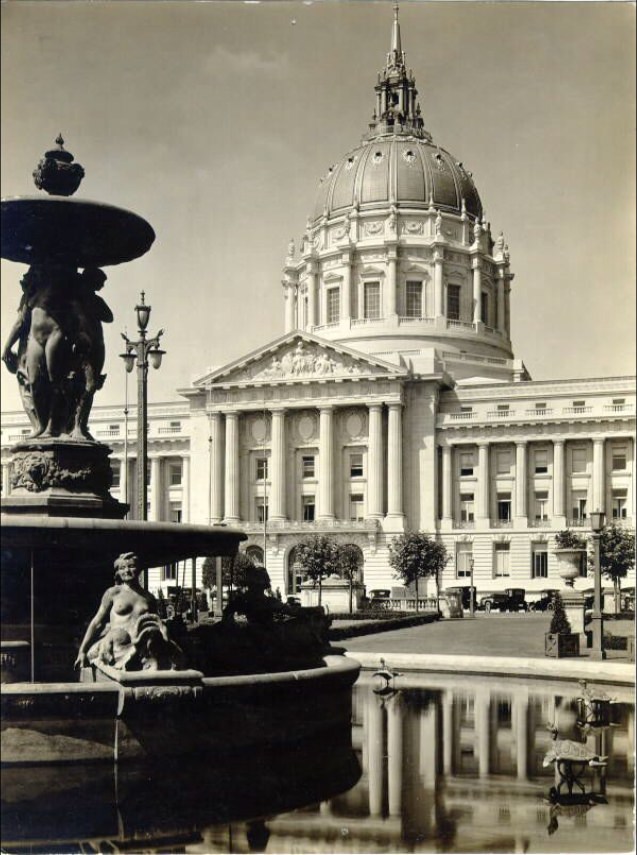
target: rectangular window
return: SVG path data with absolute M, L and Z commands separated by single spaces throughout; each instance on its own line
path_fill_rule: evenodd
M 481 320 L 485 325 L 489 326 L 489 294 L 486 292 L 482 292 L 481 297 Z
M 572 491 L 572 519 L 581 522 L 586 520 L 587 516 L 587 495 L 585 491 Z
M 163 581 L 170 581 L 178 579 L 178 563 L 172 563 L 174 564 L 165 565 L 162 570 Z
M 534 470 L 536 474 L 546 474 L 548 471 L 548 451 L 543 449 L 539 449 L 535 451 L 534 458 Z
M 586 472 L 587 464 L 587 451 L 585 447 L 580 447 L 578 448 L 573 448 L 571 460 L 572 464 L 572 473 L 582 473 Z
M 473 476 L 474 472 L 473 452 L 461 452 L 459 456 L 460 476 Z
M 364 472 L 363 467 L 363 454 L 358 452 L 350 454 L 350 477 L 352 478 L 363 477 Z
M 309 478 L 315 478 L 315 455 L 307 455 L 302 457 L 302 476 L 304 479 Z
M 111 433 L 119 433 L 120 429 L 120 425 L 118 424 L 110 424 L 108 427 L 108 431 Z
M 472 543 L 458 543 L 456 547 L 456 578 L 466 578 L 471 576 L 471 565 L 473 558 Z
M 340 319 L 340 289 L 337 287 L 332 287 L 327 290 L 327 305 L 326 322 L 329 324 L 338 323 Z
M 532 557 L 531 578 L 548 578 L 548 554 L 547 545 L 543 543 L 539 543 L 532 546 Z
M 534 515 L 536 520 L 548 520 L 548 491 L 536 491 L 534 496 L 535 506 L 535 511 Z
M 261 481 L 267 480 L 268 476 L 268 458 L 256 458 L 256 480 Z
M 536 401 L 535 406 L 536 411 L 546 411 L 547 407 L 546 402 L 537 402 Z
M 585 404 L 586 402 L 582 400 L 577 400 L 579 401 L 573 401 L 572 405 L 574 410 L 582 412 L 585 408 Z
M 508 450 L 496 450 L 496 468 L 497 474 L 510 474 L 511 468 L 511 452 Z
M 614 489 L 612 492 L 612 519 L 625 519 L 627 516 L 627 489 Z
M 497 411 L 503 413 L 508 413 L 510 409 L 510 405 L 508 404 L 498 404 L 497 407 Z
M 509 522 L 511 519 L 511 495 L 509 491 L 508 493 L 498 493 L 497 498 L 497 519 L 501 522 Z
M 364 519 L 364 496 L 361 494 L 352 494 L 350 497 L 350 520 L 360 521 Z
M 627 454 L 625 448 L 612 448 L 612 471 L 622 471 L 627 469 Z
M 460 516 L 461 522 L 474 522 L 474 493 L 460 493 Z
M 173 505 L 170 506 L 169 514 L 170 522 L 177 523 L 181 523 L 182 519 L 182 512 L 181 508 Z
M 458 285 L 450 285 L 447 286 L 447 318 L 450 320 L 460 320 L 460 299 L 461 287 Z
M 112 475 L 112 480 L 111 484 L 112 488 L 117 489 L 121 486 L 121 462 L 118 460 L 112 460 L 110 463 Z
M 494 577 L 506 577 L 510 576 L 510 543 L 496 543 L 494 553 Z
M 268 499 L 263 497 L 258 497 L 256 500 L 256 512 L 257 522 L 263 523 L 268 520 L 269 514 Z
M 310 522 L 315 521 L 315 496 L 305 495 L 302 498 L 302 515 L 303 521 Z
M 169 465 L 169 486 L 180 486 L 182 483 L 182 462 L 174 462 Z
M 418 281 L 406 281 L 406 317 L 417 318 L 422 317 L 422 282 Z
M 380 318 L 380 282 L 368 282 L 364 284 L 364 318 L 369 319 L 376 319 Z

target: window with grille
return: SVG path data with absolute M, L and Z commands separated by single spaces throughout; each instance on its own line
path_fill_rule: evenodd
M 315 455 L 306 455 L 302 457 L 302 478 L 315 478 Z
M 337 287 L 332 287 L 327 290 L 327 314 L 326 321 L 328 324 L 337 323 L 340 319 L 340 289 Z
M 458 543 L 456 547 L 456 578 L 465 578 L 471 576 L 471 565 L 473 558 L 473 551 L 471 543 Z
M 363 465 L 363 454 L 358 452 L 350 454 L 350 477 L 352 478 L 363 477 L 364 472 Z
M 302 515 L 303 521 L 310 522 L 315 520 L 315 496 L 311 495 L 304 495 L 302 498 Z
M 511 495 L 509 491 L 508 493 L 498 493 L 497 498 L 497 519 L 501 522 L 509 522 L 511 519 Z
M 361 494 L 352 494 L 350 497 L 350 520 L 359 521 L 364 519 L 364 496 Z
M 364 318 L 369 319 L 376 319 L 380 318 L 380 282 L 367 282 L 364 286 Z
M 534 458 L 534 470 L 536 474 L 546 474 L 548 471 L 548 452 L 544 449 L 539 449 L 535 451 Z
M 460 476 L 472 476 L 474 473 L 474 461 L 472 452 L 461 452 L 459 456 Z
M 612 519 L 623 519 L 627 517 L 627 489 L 614 489 L 612 492 Z
M 474 522 L 474 493 L 460 493 L 460 518 L 462 522 Z
M 263 481 L 267 480 L 268 476 L 268 459 L 261 457 L 256 459 L 256 479 Z
M 458 285 L 453 285 L 451 284 L 447 286 L 447 318 L 451 320 L 460 320 L 460 299 L 461 287 Z
M 481 295 L 481 320 L 485 325 L 489 326 L 489 295 L 487 292 L 483 291 Z
M 256 514 L 257 522 L 263 523 L 268 520 L 269 516 L 268 499 L 259 496 L 256 500 Z
M 543 543 L 541 544 L 534 544 L 532 548 L 532 557 L 531 578 L 548 578 L 548 552 L 547 545 Z
M 508 577 L 510 574 L 510 543 L 496 543 L 494 551 L 494 573 L 495 577 Z
M 548 520 L 548 491 L 536 491 L 534 497 L 534 502 L 535 506 L 534 511 L 535 520 Z
M 418 281 L 406 281 L 406 316 L 414 318 L 422 317 L 422 282 Z

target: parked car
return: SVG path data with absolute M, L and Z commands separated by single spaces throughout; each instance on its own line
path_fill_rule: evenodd
M 476 589 L 477 588 L 469 586 L 456 586 L 445 589 L 442 593 L 445 594 L 460 594 L 462 607 L 464 609 L 471 609 L 471 592 L 473 589 L 473 597 L 474 605 L 477 609 L 478 601 Z
M 388 608 L 391 595 L 391 589 L 374 589 L 369 592 L 369 600 L 372 607 Z
M 501 612 L 508 611 L 512 612 L 522 610 L 526 611 L 528 607 L 525 598 L 525 589 L 511 588 L 503 591 L 484 595 L 479 599 L 478 608 L 488 613 L 497 608 Z
M 528 604 L 529 610 L 534 611 L 553 611 L 554 605 L 554 597 L 557 592 L 557 589 L 549 589 L 540 592 L 540 598 Z

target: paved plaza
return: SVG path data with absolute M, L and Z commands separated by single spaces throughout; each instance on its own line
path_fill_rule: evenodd
M 544 633 L 548 631 L 550 620 L 550 613 L 522 613 L 518 614 L 478 614 L 474 619 L 468 618 L 438 621 L 433 623 L 347 639 L 338 643 L 353 653 L 360 652 L 375 652 L 391 654 L 409 653 L 488 656 L 501 657 L 544 657 Z M 631 621 L 615 620 L 605 622 L 605 632 L 620 635 L 634 634 L 634 625 Z M 626 651 L 607 651 L 607 659 L 627 661 Z M 583 648 L 581 658 L 588 658 L 588 651 Z

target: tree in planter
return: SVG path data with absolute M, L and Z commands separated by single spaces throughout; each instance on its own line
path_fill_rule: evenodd
M 614 589 L 615 611 L 620 612 L 621 581 L 635 565 L 635 535 L 633 531 L 627 530 L 615 524 L 603 528 L 600 534 L 599 548 L 600 552 L 600 566 L 602 575 L 613 581 Z M 594 573 L 594 555 L 590 554 L 589 559 L 589 567 Z
M 549 629 L 549 633 L 559 635 L 570 634 L 572 631 L 571 626 L 565 611 L 563 601 L 560 593 L 555 593 L 553 601 L 554 606 L 550 625 Z
M 438 601 L 440 576 L 449 559 L 445 546 L 428 535 L 422 532 L 406 532 L 395 538 L 389 543 L 389 562 L 397 577 L 401 579 L 406 586 L 415 583 L 416 593 L 416 611 L 418 611 L 418 584 L 420 579 L 430 577 L 435 579 L 436 587 L 436 600 Z
M 575 549 L 586 550 L 587 546 L 587 542 L 586 537 L 570 529 L 565 529 L 555 533 L 555 540 L 556 548 L 561 549 Z
M 353 609 L 353 584 L 357 577 L 360 565 L 360 550 L 353 544 L 344 544 L 339 547 L 338 552 L 339 570 L 342 577 L 348 581 L 349 585 L 349 612 L 352 613 Z
M 321 605 L 322 593 L 322 579 L 334 574 L 338 575 L 339 567 L 339 546 L 333 539 L 323 535 L 315 535 L 303 539 L 296 546 L 296 559 L 304 574 L 308 578 L 316 585 L 318 584 L 318 604 Z

